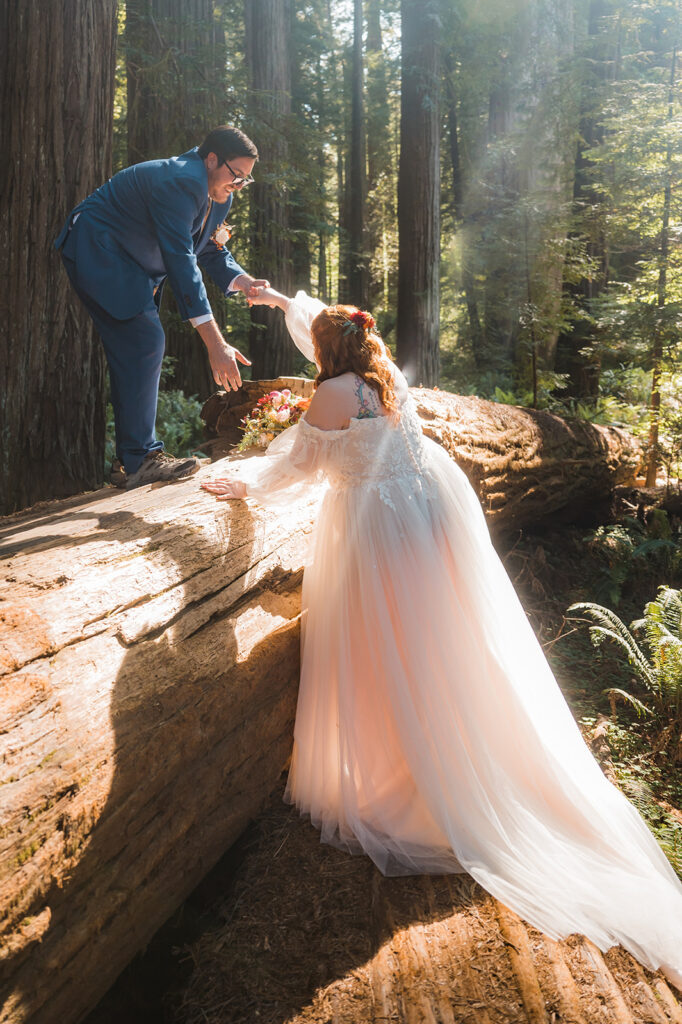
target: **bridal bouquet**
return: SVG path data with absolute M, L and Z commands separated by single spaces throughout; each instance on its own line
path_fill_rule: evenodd
M 310 400 L 293 394 L 288 388 L 281 391 L 274 390 L 259 399 L 249 416 L 242 418 L 244 434 L 237 448 L 239 452 L 251 447 L 266 447 L 275 436 L 299 420 L 310 404 Z

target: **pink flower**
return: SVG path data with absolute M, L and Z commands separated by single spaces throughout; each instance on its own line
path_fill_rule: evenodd
M 280 408 L 275 414 L 276 419 L 280 423 L 284 423 L 288 421 L 290 417 L 290 411 L 288 407 L 284 408 Z

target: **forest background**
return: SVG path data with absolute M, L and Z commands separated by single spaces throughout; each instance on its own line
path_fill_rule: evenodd
M 261 153 L 254 186 L 236 198 L 231 247 L 242 264 L 289 294 L 301 288 L 328 301 L 350 301 L 373 311 L 386 340 L 412 382 L 626 426 L 641 436 L 647 448 L 649 484 L 661 465 L 678 476 L 682 446 L 680 340 L 682 328 L 682 131 L 679 48 L 681 12 L 676 0 L 325 0 L 125 0 L 76 1 L 39 11 L 6 5 L 2 109 L 14 111 L 3 159 L 3 247 L 9 266 L 4 308 L 6 395 L 2 404 L 1 511 L 96 486 L 103 478 L 106 405 L 103 358 L 51 245 L 68 210 L 111 173 L 133 162 L 184 152 L 217 123 L 235 123 L 255 140 Z M 198 404 L 214 389 L 207 358 L 192 328 L 179 322 L 170 293 L 163 302 L 169 354 L 159 424 L 171 449 L 198 445 Z M 210 292 L 227 338 L 252 357 L 254 378 L 301 371 L 278 310 L 249 308 Z
M 233 209 L 231 250 L 244 267 L 290 295 L 301 288 L 326 301 L 349 301 L 369 309 L 411 382 L 625 427 L 642 439 L 649 485 L 662 477 L 679 493 L 682 468 L 682 135 L 681 6 L 678 0 L 184 0 L 14 0 L 0 9 L 0 100 L 4 130 L 0 158 L 0 250 L 5 286 L 0 292 L 0 514 L 101 486 L 107 461 L 107 384 L 103 357 L 86 313 L 70 289 L 53 243 L 69 210 L 114 172 L 134 162 L 185 152 L 220 122 L 242 127 L 260 148 L 254 185 L 238 194 Z M 648 517 L 631 515 L 589 531 L 582 526 L 516 541 L 504 561 L 586 737 L 606 736 L 612 776 L 636 802 L 682 877 L 682 598 L 672 589 L 653 601 L 658 585 L 682 586 L 682 520 L 657 508 Z M 215 388 L 197 332 L 180 321 L 167 288 L 162 309 L 169 347 L 157 429 L 175 454 L 201 446 L 200 404 Z M 308 371 L 287 336 L 280 312 L 225 299 L 208 283 L 213 308 L 227 339 L 252 357 L 254 379 Z M 601 624 L 624 641 L 626 658 L 618 664 L 606 643 L 598 664 L 585 631 L 575 629 L 565 611 L 571 601 L 604 601 L 624 618 L 645 612 L 643 647 L 611 617 Z M 604 725 L 603 714 L 629 696 L 639 703 Z

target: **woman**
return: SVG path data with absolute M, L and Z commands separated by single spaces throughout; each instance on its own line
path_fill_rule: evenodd
M 438 445 L 424 437 L 404 377 L 391 362 L 369 315 L 347 306 L 326 307 L 301 293 L 292 301 L 267 288 L 256 301 L 282 307 L 295 343 L 320 366 L 315 395 L 303 420 L 283 434 L 238 479 L 223 479 L 202 485 L 220 499 L 250 496 L 266 503 L 281 502 L 304 485 L 326 477 L 327 483 L 303 587 L 305 621 L 294 752 L 286 794 L 321 829 L 322 839 L 350 851 L 367 853 L 384 874 L 468 871 L 486 890 L 554 939 L 579 931 L 604 950 L 619 942 L 649 968 L 660 968 L 682 989 L 682 886 L 636 809 L 605 778 L 583 740 L 490 540 L 480 505 L 464 474 Z

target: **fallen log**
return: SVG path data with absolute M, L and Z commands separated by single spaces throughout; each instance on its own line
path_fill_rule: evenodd
M 305 548 L 318 502 L 309 494 L 277 516 L 244 503 L 216 503 L 201 492 L 197 480 L 123 493 L 108 490 L 39 507 L 0 521 L 0 1021 L 4 1024 L 66 1024 L 80 1019 L 243 830 L 272 789 L 290 751 L 297 688 L 300 585 Z M 635 470 L 637 446 L 622 432 L 424 390 L 414 392 L 426 430 L 460 461 L 478 487 L 490 519 L 519 524 L 576 497 L 576 487 L 600 493 Z M 224 431 L 250 409 L 258 395 L 283 381 L 252 384 L 245 392 L 210 400 Z M 583 473 L 576 452 L 589 467 Z
M 617 485 L 633 484 L 643 454 L 637 440 L 620 428 L 597 425 L 584 420 L 566 419 L 542 410 L 525 409 L 443 391 L 412 388 L 412 392 L 426 435 L 441 444 L 463 469 L 477 493 L 489 523 L 497 530 L 512 530 L 537 523 L 564 509 L 574 517 L 610 497 Z M 287 387 L 307 397 L 311 392 L 311 382 L 300 378 L 281 378 L 275 381 L 249 383 L 245 390 L 235 393 L 218 392 L 207 401 L 201 413 L 209 432 L 216 437 L 215 450 L 225 452 L 240 439 L 239 420 L 250 411 L 259 396 L 274 387 Z
M 56 503 L 0 522 L 0 1021 L 39 1024 L 76 1022 L 94 1005 L 124 967 L 239 836 L 273 788 L 290 752 L 299 667 L 300 586 L 304 549 L 316 505 L 309 496 L 276 517 L 240 503 L 218 503 L 199 490 L 196 478 L 187 482 L 123 493 L 110 489 Z

